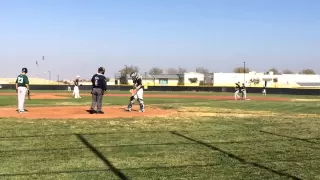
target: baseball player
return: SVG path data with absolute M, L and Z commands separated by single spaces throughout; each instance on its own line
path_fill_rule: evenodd
M 236 84 L 234 96 L 235 100 L 238 100 L 240 98 L 239 93 L 241 89 L 240 84 L 240 82 L 236 83 L 234 84 Z
M 243 83 L 241 88 L 242 96 L 242 100 L 246 100 L 246 87 L 244 83 Z
M 74 82 L 74 86 L 73 97 L 76 98 L 82 98 L 80 97 L 79 88 L 79 80 L 80 76 L 77 76 L 76 80 Z
M 102 101 L 104 93 L 107 89 L 106 78 L 104 75 L 105 71 L 105 68 L 101 67 L 99 68 L 98 69 L 98 73 L 94 75 L 93 76 L 91 80 L 92 84 L 92 92 L 91 90 L 92 98 L 92 104 L 90 110 L 90 114 L 94 114 L 95 113 L 100 114 L 104 114 L 104 112 L 102 110 Z M 95 106 L 97 106 L 97 110 L 95 110 Z
M 142 77 L 135 72 L 132 72 L 130 75 L 133 81 L 133 87 L 136 92 L 130 97 L 130 101 L 127 108 L 125 110 L 130 112 L 135 101 L 137 100 L 139 103 L 140 107 L 139 112 L 143 112 L 145 111 L 144 107 L 143 94 Z
M 23 113 L 27 111 L 24 109 L 25 97 L 28 90 L 29 92 L 29 80 L 26 74 L 28 73 L 28 72 L 27 68 L 22 68 L 22 73 L 19 75 L 18 76 L 15 83 L 16 83 L 16 90 L 18 94 L 18 111 L 19 113 Z
M 264 86 L 262 91 L 262 95 L 266 96 L 266 87 Z

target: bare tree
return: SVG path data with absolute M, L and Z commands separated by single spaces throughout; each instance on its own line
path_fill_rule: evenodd
M 122 74 L 120 75 L 130 74 L 132 72 L 138 72 L 139 70 L 140 69 L 136 66 L 132 66 L 134 65 L 129 66 L 125 65 L 126 66 L 118 71 Z
M 201 73 L 204 74 L 204 81 L 200 81 L 201 86 L 202 85 L 210 84 L 214 83 L 212 81 L 212 74 L 209 73 L 209 70 L 203 67 L 197 67 L 196 70 L 197 73 Z
M 125 65 L 125 67 L 119 70 L 120 74 L 121 74 L 120 77 L 120 84 L 128 84 L 128 82 L 127 75 L 133 72 L 138 72 L 139 70 L 140 69 L 136 66 L 132 66 L 134 65 L 129 66 Z
M 286 69 L 282 71 L 282 74 L 294 74 L 294 72 L 290 70 Z
M 314 70 L 310 69 L 304 69 L 300 71 L 299 74 L 305 74 L 312 75 L 316 74 Z
M 178 73 L 181 74 L 188 72 L 186 68 L 183 68 L 179 67 L 178 69 Z
M 205 75 L 208 74 L 209 74 L 209 70 L 203 67 L 197 67 L 196 70 L 197 73 L 201 73 Z
M 249 73 L 250 69 L 249 71 L 249 68 L 245 68 L 245 69 L 242 67 L 237 67 L 235 68 L 234 68 L 233 72 L 236 73 Z
M 281 73 L 277 70 L 279 69 L 274 68 L 270 68 L 268 71 L 270 72 L 271 71 L 276 75 L 280 75 Z
M 169 68 L 166 70 L 167 74 L 178 74 L 178 70 L 174 68 Z
M 163 74 L 163 69 L 154 67 L 153 68 L 149 70 L 149 74 L 152 75 L 159 75 Z

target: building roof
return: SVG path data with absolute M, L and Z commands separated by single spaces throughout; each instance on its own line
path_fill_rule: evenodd
M 175 74 L 163 74 L 161 75 L 156 75 L 152 76 L 155 77 L 157 79 L 162 79 L 160 78 L 167 79 L 179 79 L 179 76 Z

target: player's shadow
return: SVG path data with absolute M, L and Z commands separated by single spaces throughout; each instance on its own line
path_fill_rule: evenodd
M 90 110 L 85 110 L 86 112 L 90 114 L 95 114 Z M 123 110 L 125 112 L 129 112 L 127 111 L 123 108 L 118 108 L 119 110 Z M 138 112 L 138 109 L 134 110 L 136 109 L 132 109 L 131 111 L 136 112 Z M 17 109 L 17 111 L 18 111 L 18 110 Z
M 125 112 L 129 112 L 124 109 L 126 108 L 118 108 L 119 110 L 123 110 Z M 134 110 L 136 109 L 132 109 L 131 111 L 136 111 L 137 113 L 138 109 Z

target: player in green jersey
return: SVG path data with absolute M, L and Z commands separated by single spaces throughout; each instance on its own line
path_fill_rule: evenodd
M 26 94 L 29 89 L 29 80 L 26 74 L 28 73 L 28 72 L 27 68 L 22 68 L 22 73 L 19 75 L 18 76 L 16 80 L 16 88 L 18 95 L 18 112 L 21 113 L 27 112 L 26 111 L 24 108 L 25 98 Z

